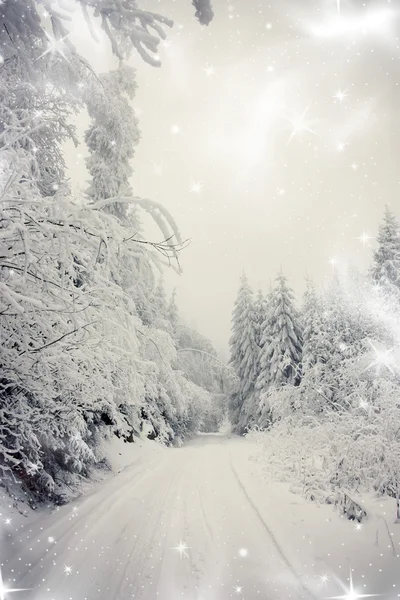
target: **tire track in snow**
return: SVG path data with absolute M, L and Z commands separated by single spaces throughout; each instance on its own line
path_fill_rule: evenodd
M 232 463 L 231 454 L 229 457 L 229 462 L 230 468 L 239 488 L 254 512 L 263 528 L 267 533 L 277 552 L 284 563 L 306 593 L 312 600 L 319 600 L 306 586 L 285 554 L 281 546 L 265 521 L 251 498 L 246 490 L 244 485 L 239 476 Z
M 160 533 L 159 529 L 163 519 L 169 507 L 169 499 L 171 496 L 171 492 L 175 489 L 174 484 L 178 478 L 178 470 L 175 470 L 168 482 L 167 487 L 159 507 L 156 520 L 152 522 L 153 526 L 150 538 L 144 542 L 142 535 L 148 528 L 148 522 L 143 519 L 143 526 L 136 538 L 131 551 L 125 564 L 119 584 L 115 592 L 114 598 L 118 598 L 124 583 L 129 567 L 133 566 L 133 571 L 140 571 L 142 577 L 148 579 L 150 575 L 147 568 L 146 575 L 143 568 L 149 560 L 148 555 L 154 547 L 157 534 Z M 154 583 L 156 588 L 158 582 L 161 565 L 165 555 L 166 536 L 164 536 L 160 564 L 158 571 L 158 575 L 155 579 Z M 143 587 L 135 588 L 135 593 L 139 599 L 143 591 Z M 135 549 L 140 545 L 139 554 L 135 553 Z M 130 526 L 128 525 L 124 528 L 123 533 Z M 143 548 L 146 543 L 146 550 Z
M 212 543 L 214 543 L 214 536 L 205 512 L 204 507 L 202 496 L 202 494 L 198 485 L 197 484 L 197 489 L 202 516 L 205 524 L 206 529 L 210 537 Z
M 42 586 L 43 570 L 44 563 L 50 565 L 55 559 L 60 564 L 64 561 L 67 565 L 70 561 L 71 548 L 77 544 L 82 547 L 92 539 L 94 532 L 98 532 L 103 524 L 107 524 L 110 518 L 110 511 L 115 510 L 127 501 L 122 491 L 134 484 L 135 488 L 147 480 L 154 478 L 154 470 L 147 467 L 131 468 L 130 474 L 127 469 L 122 478 L 116 476 L 108 480 L 104 485 L 110 488 L 110 492 L 106 499 L 102 498 L 104 487 L 99 487 L 86 497 L 79 498 L 74 504 L 79 506 L 76 515 L 70 508 L 73 504 L 65 506 L 66 512 L 60 517 L 57 509 L 46 515 L 43 521 L 38 521 L 32 526 L 28 523 L 22 526 L 15 538 L 12 550 L 5 564 L 21 576 L 20 583 L 26 585 L 31 589 L 37 590 Z M 32 553 L 28 551 L 26 542 L 22 538 L 28 531 L 32 540 L 38 537 L 42 539 L 43 549 L 32 557 Z M 45 541 L 48 536 L 55 538 L 55 544 L 51 546 L 51 552 Z M 163 461 L 155 466 L 156 471 L 164 465 Z M 79 531 L 79 541 L 75 536 Z M 94 503 L 100 496 L 100 502 Z M 79 528 L 85 523 L 84 529 Z
M 51 535 L 60 547 L 62 542 L 67 538 L 71 538 L 78 529 L 81 524 L 85 523 L 86 525 L 84 533 L 87 538 L 90 535 L 93 529 L 98 529 L 100 523 L 108 520 L 109 510 L 115 507 L 115 498 L 121 500 L 121 490 L 126 484 L 125 480 L 120 486 L 115 487 L 108 496 L 106 501 L 101 502 L 102 511 L 101 515 L 97 514 L 100 504 L 95 504 L 89 514 L 92 514 L 93 522 L 88 522 L 88 513 L 86 509 L 91 502 L 96 500 L 97 496 L 102 495 L 103 485 L 110 485 L 120 481 L 118 474 L 107 481 L 99 481 L 94 490 L 85 496 L 81 496 L 69 504 L 60 507 L 68 511 L 54 521 L 55 517 L 59 511 L 59 507 L 52 510 L 43 519 L 32 524 L 30 523 L 23 524 L 14 536 L 16 544 L 9 554 L 7 563 L 12 563 L 17 555 L 21 556 L 21 552 L 24 548 L 23 542 L 18 538 L 24 535 L 26 531 L 33 532 L 33 535 L 40 535 L 44 536 Z M 147 465 L 136 470 L 131 468 L 133 472 L 130 476 L 129 482 L 134 476 L 135 480 L 135 484 L 141 483 L 147 478 L 152 476 L 152 472 Z M 32 570 L 41 559 L 32 562 L 31 555 L 29 557 Z M 78 503 L 79 507 L 76 514 L 74 515 L 73 509 Z M 125 471 L 129 470 L 129 467 L 123 470 Z M 126 479 L 126 471 L 123 479 Z M 42 525 L 43 521 L 45 523 L 44 528 Z M 57 535 L 58 530 L 62 532 Z M 159 467 L 160 463 L 155 466 Z

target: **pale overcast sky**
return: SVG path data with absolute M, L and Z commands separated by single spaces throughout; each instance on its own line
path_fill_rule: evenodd
M 181 257 L 183 276 L 166 275 L 169 288 L 178 287 L 179 306 L 184 319 L 212 340 L 218 350 L 227 349 L 231 313 L 241 271 L 246 271 L 252 285 L 266 290 L 281 266 L 298 294 L 302 291 L 306 272 L 321 284 L 333 270 L 329 259 L 336 258 L 340 269 L 349 261 L 365 269 L 375 240 L 363 244 L 359 236 L 374 236 L 386 202 L 400 215 L 399 193 L 400 95 L 399 9 L 394 1 L 332 0 L 214 0 L 215 20 L 206 28 L 196 22 L 190 0 L 140 0 L 139 5 L 172 18 L 176 24 L 160 48 L 162 68 L 151 68 L 137 56 L 133 57 L 139 88 L 134 105 L 138 111 L 142 135 L 134 160 L 134 193 L 162 202 L 178 221 L 183 237 L 193 240 Z M 86 42 L 87 56 L 99 71 L 111 64 L 105 47 Z M 82 179 L 82 162 L 77 166 L 71 158 L 75 181 Z

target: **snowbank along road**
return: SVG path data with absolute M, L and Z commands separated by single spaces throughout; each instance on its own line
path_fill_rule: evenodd
M 22 527 L 6 540 L 8 561 L 3 561 L 2 572 L 5 586 L 25 590 L 12 593 L 13 600 L 126 600 L 133 598 L 140 600 L 220 600 L 233 597 L 249 600 L 264 598 L 275 600 L 292 598 L 308 600 L 317 597 L 303 584 L 302 575 L 297 572 L 275 538 L 244 485 L 231 452 L 245 441 L 221 435 L 203 435 L 181 448 L 162 452 L 160 456 L 126 468 L 112 479 L 98 486 L 90 495 L 41 517 L 32 525 Z

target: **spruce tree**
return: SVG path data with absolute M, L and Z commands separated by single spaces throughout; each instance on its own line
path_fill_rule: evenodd
M 179 317 L 178 308 L 176 302 L 176 289 L 174 289 L 167 308 L 167 317 L 171 324 L 174 332 L 176 332 L 178 325 L 179 321 Z
M 161 275 L 158 281 L 154 294 L 153 303 L 154 301 L 154 307 L 159 318 L 165 318 L 167 314 L 167 306 L 166 295 L 163 276 Z
M 288 287 L 286 278 L 281 272 L 277 278 L 277 285 L 271 294 L 271 300 L 270 311 L 265 332 L 270 340 L 264 351 L 262 365 L 269 370 L 264 376 L 260 373 L 259 380 L 269 385 L 298 384 L 300 379 L 299 371 L 302 355 L 302 333 L 299 321 L 299 316 L 293 302 L 294 296 L 292 290 Z
M 257 342 L 257 328 L 253 294 L 252 290 L 245 275 L 241 278 L 240 286 L 234 308 L 232 320 L 232 335 L 230 339 L 231 358 L 230 363 L 233 367 L 240 381 L 239 391 L 243 402 L 245 398 L 251 394 L 253 390 L 257 373 L 258 355 L 259 349 Z
M 316 364 L 326 363 L 329 357 L 327 334 L 324 327 L 323 318 L 323 307 L 321 299 L 318 297 L 314 283 L 308 278 L 306 288 L 304 295 L 302 313 L 303 335 L 302 364 L 303 371 L 306 371 Z
M 371 269 L 372 280 L 390 294 L 394 294 L 400 298 L 400 228 L 399 223 L 392 211 L 386 206 L 383 219 L 379 229 L 379 233 L 377 238 L 379 246 L 373 255 L 373 265 Z
M 268 350 L 271 340 L 272 325 L 271 298 L 272 292 L 271 290 L 265 299 L 264 297 L 262 316 L 259 331 L 259 341 L 258 341 L 260 349 L 259 351 L 258 370 L 256 385 L 256 390 L 260 393 L 266 390 L 269 384 L 269 372 L 270 368 Z
M 262 329 L 262 325 L 264 321 L 266 312 L 267 301 L 261 289 L 257 290 L 257 294 L 254 305 L 254 309 L 256 329 L 256 341 L 258 346 L 261 347 L 261 340 L 263 331 Z

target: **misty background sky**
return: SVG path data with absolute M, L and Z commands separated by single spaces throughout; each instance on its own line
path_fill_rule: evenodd
M 375 241 L 378 223 L 386 203 L 400 216 L 398 164 L 400 123 L 399 54 L 400 8 L 395 1 L 286 0 L 213 0 L 215 18 L 208 27 L 201 27 L 195 19 L 190 0 L 141 0 L 140 7 L 169 16 L 176 23 L 160 46 L 161 69 L 148 66 L 135 54 L 130 61 L 137 70 L 138 93 L 134 102 L 143 135 L 134 159 L 133 193 L 162 202 L 177 220 L 183 237 L 192 239 L 189 247 L 181 254 L 182 276 L 166 273 L 168 291 L 177 286 L 179 309 L 186 322 L 211 339 L 217 350 L 227 357 L 231 313 L 242 271 L 246 272 L 253 287 L 266 290 L 281 267 L 300 298 L 306 273 L 319 284 L 326 284 L 333 268 L 341 269 L 351 262 L 362 269 L 367 268 Z M 97 44 L 80 35 L 79 19 L 73 32 L 79 48 L 99 72 L 113 65 L 107 42 Z M 69 152 L 72 181 L 81 183 L 85 178 L 83 159 L 76 150 Z M 146 223 L 149 238 L 160 240 L 158 231 Z M 83 129 L 86 121 L 83 116 L 78 125 Z M 329 261 L 333 258 L 338 261 L 335 268 Z

